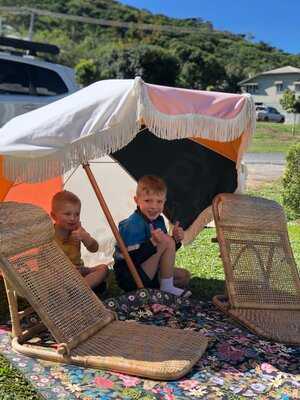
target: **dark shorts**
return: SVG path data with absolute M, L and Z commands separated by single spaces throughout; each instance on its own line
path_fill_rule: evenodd
M 121 260 L 116 262 L 114 266 L 114 270 L 117 282 L 120 288 L 127 292 L 136 290 L 137 288 L 136 284 L 129 270 L 125 260 Z M 150 288 L 159 289 L 160 286 L 158 274 L 158 270 L 153 278 L 154 279 L 150 279 L 141 266 L 134 264 L 138 273 L 145 288 Z

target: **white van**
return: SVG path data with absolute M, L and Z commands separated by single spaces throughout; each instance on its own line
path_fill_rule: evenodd
M 19 54 L 18 55 L 5 51 L 0 52 L 0 126 L 4 125 L 7 121 L 14 117 L 42 106 L 59 99 L 80 89 L 75 80 L 74 69 L 65 66 L 48 62 L 31 55 Z M 13 42 L 17 47 L 20 41 L 24 49 L 24 43 L 32 43 L 26 41 L 14 39 Z M 5 38 L 6 42 L 9 38 Z

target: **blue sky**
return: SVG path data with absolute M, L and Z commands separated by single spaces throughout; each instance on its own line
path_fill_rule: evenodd
M 178 18 L 199 17 L 204 20 L 212 22 L 215 29 L 229 31 L 233 33 L 252 34 L 255 42 L 262 41 L 290 53 L 300 54 L 300 0 L 118 0 L 122 3 L 138 8 L 143 8 L 155 14 L 160 13 L 171 17 Z

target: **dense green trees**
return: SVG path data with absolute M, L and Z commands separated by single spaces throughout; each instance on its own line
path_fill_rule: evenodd
M 114 78 L 123 79 L 133 78 L 140 75 L 145 81 L 158 84 L 173 86 L 176 84 L 176 79 L 179 69 L 179 59 L 167 51 L 157 46 L 145 45 L 141 44 L 134 47 L 110 47 L 106 46 L 98 53 L 96 58 L 85 60 L 81 60 L 75 67 L 77 77 L 79 82 L 84 85 L 91 83 L 97 80 Z
M 164 25 L 193 29 L 188 33 L 175 31 L 149 30 L 138 29 L 138 25 L 133 25 L 129 28 L 108 26 L 77 22 L 58 18 L 39 16 L 35 18 L 34 40 L 57 44 L 62 52 L 51 60 L 75 67 L 78 78 L 82 84 L 87 84 L 95 80 L 107 78 L 130 78 L 139 75 L 148 82 L 192 88 L 233 91 L 239 91 L 238 82 L 249 76 L 259 72 L 287 65 L 300 66 L 300 56 L 288 54 L 264 42 L 254 43 L 253 37 L 244 34 L 236 35 L 229 32 L 215 31 L 211 22 L 204 21 L 200 18 L 193 18 L 178 20 L 123 5 L 115 0 L 1 0 L 1 6 L 27 7 L 101 19 L 119 21 L 136 24 L 145 24 Z M 24 38 L 27 34 L 29 25 L 29 15 L 2 14 L 2 23 L 12 25 Z

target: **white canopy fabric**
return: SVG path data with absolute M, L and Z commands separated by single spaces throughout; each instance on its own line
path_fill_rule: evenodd
M 4 173 L 9 180 L 17 181 L 37 182 L 62 174 L 82 163 L 107 155 L 124 147 L 136 136 L 143 123 L 156 135 L 167 140 L 194 137 L 226 142 L 234 140 L 244 134 L 239 151 L 238 164 L 248 141 L 255 128 L 255 107 L 251 96 L 247 94 L 242 95 L 171 88 L 144 83 L 139 77 L 134 80 L 108 80 L 95 83 L 69 96 L 43 107 L 15 118 L 0 129 L 0 155 L 4 156 Z
M 0 129 L 0 154 L 3 158 L 4 176 L 12 182 L 39 182 L 57 176 L 63 176 L 64 188 L 77 194 L 82 202 L 81 220 L 83 225 L 99 242 L 101 251 L 93 254 L 83 251 L 83 256 L 87 266 L 110 260 L 115 240 L 83 170 L 75 167 L 93 160 L 91 168 L 109 206 L 112 216 L 117 223 L 128 215 L 135 207 L 133 200 L 136 183 L 120 165 L 106 156 L 123 148 L 133 140 L 144 125 L 157 137 L 168 140 L 190 138 L 200 138 L 220 142 L 231 142 L 239 138 L 238 155 L 234 161 L 238 167 L 247 144 L 255 128 L 255 109 L 252 97 L 247 94 L 232 94 L 191 90 L 154 85 L 143 82 L 140 77 L 133 80 L 109 80 L 97 82 L 71 95 L 46 106 L 19 116 L 13 119 Z M 186 241 L 191 240 L 212 217 L 208 206 L 186 231 Z

